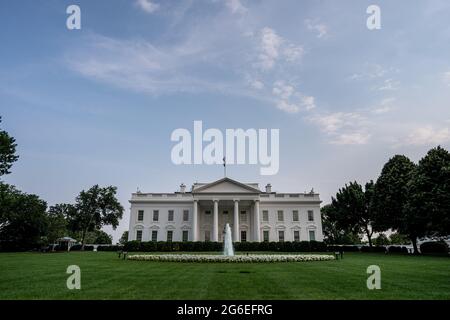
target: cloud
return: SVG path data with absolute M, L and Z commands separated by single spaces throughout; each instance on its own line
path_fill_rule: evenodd
M 382 91 L 393 91 L 398 90 L 399 84 L 399 82 L 389 78 L 390 79 L 385 79 L 382 85 L 377 88 L 377 90 Z
M 160 5 L 156 3 L 154 3 L 150 0 L 136 0 L 136 5 L 146 12 L 149 13 L 153 13 L 159 9 L 160 7 Z
M 331 144 L 344 145 L 359 145 L 368 143 L 371 136 L 367 127 L 368 122 L 366 118 L 360 114 L 355 112 L 343 113 L 345 112 L 335 112 L 337 113 L 317 114 L 308 118 L 313 123 L 317 125 L 321 131 L 327 135 Z
M 450 86 L 450 71 L 445 72 L 443 74 L 443 78 L 444 84 L 447 84 L 445 85 Z
M 277 61 L 281 59 L 283 61 L 291 62 L 299 60 L 302 56 L 304 52 L 303 46 L 296 45 L 288 41 L 277 34 L 273 29 L 268 27 L 264 27 L 260 32 L 260 40 L 258 60 L 256 66 L 261 68 L 263 70 L 268 70 L 272 69 Z
M 240 1 L 241 0 L 226 0 L 225 2 L 227 7 L 228 7 L 233 14 L 243 14 L 247 12 L 248 10 L 245 6 L 244 7 Z
M 331 144 L 342 145 L 360 145 L 365 144 L 369 141 L 370 137 L 370 134 L 366 133 L 358 132 L 354 132 L 352 133 L 345 133 L 338 135 L 330 141 Z
M 305 24 L 308 30 L 313 31 L 315 31 L 317 34 L 317 38 L 324 38 L 328 36 L 328 28 L 325 24 L 321 23 L 320 23 L 316 20 L 307 19 L 306 21 L 305 19 Z
M 392 110 L 393 104 L 396 100 L 397 99 L 390 97 L 392 98 L 386 98 L 381 101 L 379 105 L 372 109 L 372 113 L 377 114 L 383 114 L 388 112 Z
M 426 145 L 437 145 L 449 142 L 450 140 L 450 132 L 449 128 L 443 128 L 437 129 L 430 125 L 414 128 L 411 133 L 405 138 L 401 142 L 401 144 L 421 146 Z
M 310 110 L 315 108 L 315 98 L 312 96 L 306 96 L 299 92 L 291 84 L 287 84 L 283 81 L 276 81 L 273 87 L 272 92 L 276 99 L 276 104 L 277 108 L 288 113 L 296 113 L 302 110 Z

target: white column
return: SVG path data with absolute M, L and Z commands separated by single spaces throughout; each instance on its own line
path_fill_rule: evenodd
M 254 222 L 255 220 L 255 240 L 256 242 L 260 242 L 261 241 L 260 232 L 260 227 L 261 229 L 260 222 L 260 215 L 259 204 L 259 200 L 255 200 L 254 209 L 254 213 L 255 217 Z
M 234 200 L 234 215 L 233 230 L 233 240 L 234 242 L 238 242 L 240 241 L 239 226 L 239 200 Z
M 193 218 L 192 221 L 192 241 L 198 241 L 198 202 L 197 200 L 194 200 Z
M 213 219 L 213 228 L 212 241 L 216 242 L 219 240 L 218 233 L 218 200 L 213 200 L 214 204 Z

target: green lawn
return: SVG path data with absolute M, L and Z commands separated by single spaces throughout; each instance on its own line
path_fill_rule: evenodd
M 450 299 L 450 259 L 445 257 L 433 257 L 355 253 L 347 253 L 343 260 L 316 262 L 257 264 L 222 264 L 160 263 L 140 261 L 125 261 L 117 258 L 116 253 L 102 252 L 73 252 L 48 254 L 32 253 L 0 253 L 0 299 L 442 299 Z M 81 290 L 67 290 L 66 285 L 66 267 L 73 264 L 81 267 Z M 381 290 L 368 290 L 366 286 L 366 268 L 374 264 L 381 268 Z

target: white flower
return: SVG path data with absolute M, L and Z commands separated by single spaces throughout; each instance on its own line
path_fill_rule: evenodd
M 274 262 L 295 262 L 318 261 L 334 260 L 336 258 L 331 255 L 303 255 L 289 254 L 285 255 L 281 254 L 269 255 L 238 255 L 232 256 L 214 255 L 192 254 L 162 254 L 160 255 L 132 255 L 128 257 L 129 260 L 148 261 L 177 262 L 219 262 L 250 263 L 257 262 L 255 263 Z

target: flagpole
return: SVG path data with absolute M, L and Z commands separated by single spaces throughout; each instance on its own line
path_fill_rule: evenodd
M 223 160 L 224 172 L 224 177 L 226 177 L 226 159 L 224 156 Z

